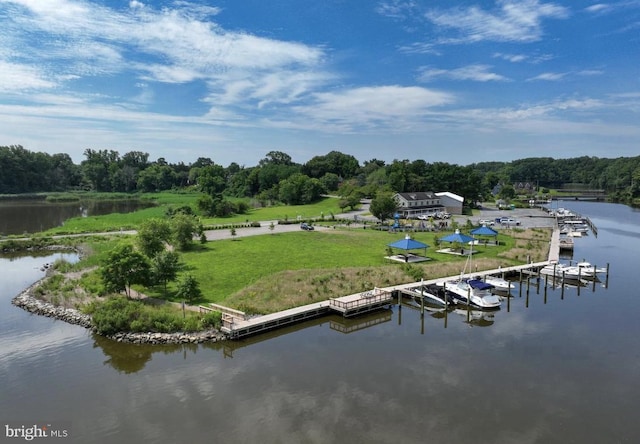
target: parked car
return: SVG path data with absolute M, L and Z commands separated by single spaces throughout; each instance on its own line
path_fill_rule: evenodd
M 514 225 L 518 226 L 522 223 L 520 221 L 512 218 L 507 217 L 504 217 L 500 218 L 500 223 L 504 225 Z
M 495 224 L 494 220 L 488 219 L 482 219 L 478 221 L 479 225 L 493 226 Z
M 310 231 L 314 230 L 314 227 L 312 225 L 305 223 L 301 223 L 300 228 L 306 231 Z

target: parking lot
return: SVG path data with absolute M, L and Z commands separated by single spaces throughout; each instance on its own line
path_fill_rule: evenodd
M 547 212 L 536 208 L 518 208 L 511 210 L 491 208 L 483 208 L 473 216 L 459 215 L 453 216 L 460 226 L 466 224 L 467 219 L 470 219 L 474 224 L 478 224 L 480 220 L 491 220 L 495 221 L 496 218 L 510 218 L 521 222 L 517 227 L 519 228 L 550 227 L 554 226 L 555 219 L 549 216 Z M 500 224 L 496 222 L 492 228 L 508 228 L 509 226 Z M 510 227 L 516 227 L 513 223 Z

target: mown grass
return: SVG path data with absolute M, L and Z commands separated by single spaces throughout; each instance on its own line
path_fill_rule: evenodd
M 78 217 L 66 220 L 62 226 L 52 228 L 41 233 L 46 236 L 127 230 L 136 230 L 142 222 L 150 218 L 165 218 L 168 209 L 183 206 L 189 206 L 196 212 L 196 202 L 203 194 L 195 192 L 187 192 L 179 193 L 164 192 L 162 193 L 144 193 L 129 196 L 129 198 L 138 197 L 154 201 L 156 206 L 129 213 L 114 213 L 100 216 Z M 245 214 L 239 214 L 224 218 L 198 217 L 204 226 L 270 220 L 294 220 L 299 217 L 303 219 L 320 218 L 330 219 L 332 214 L 337 214 L 341 211 L 339 207 L 337 198 L 325 198 L 313 204 L 296 206 L 282 205 L 251 209 Z
M 431 261 L 409 265 L 389 262 L 386 258 L 388 244 L 401 238 L 404 234 L 357 229 L 335 229 L 328 231 L 277 233 L 267 235 L 209 242 L 181 255 L 184 266 L 182 273 L 192 273 L 201 285 L 202 297 L 197 303 L 212 302 L 219 303 L 253 313 L 266 313 L 365 290 L 376 286 L 381 287 L 417 281 L 422 277 L 426 279 L 456 275 L 463 271 L 466 257 L 436 252 L 436 239 L 448 233 L 413 233 L 413 238 L 432 246 L 426 252 Z M 524 239 L 499 234 L 500 246 L 476 246 L 472 265 L 477 270 L 497 268 L 525 262 L 517 255 L 507 254 L 520 242 L 530 243 L 538 234 L 525 235 L 525 230 L 515 233 Z M 162 288 L 142 290 L 152 296 L 163 297 Z M 175 293 L 175 283 L 169 286 L 169 300 Z M 543 241 L 548 244 L 548 237 Z M 534 250 L 527 250 L 530 255 Z

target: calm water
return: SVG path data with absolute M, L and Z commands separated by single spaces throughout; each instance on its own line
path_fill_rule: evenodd
M 0 261 L 0 427 L 9 422 L 63 424 L 71 430 L 67 442 L 89 443 L 176 442 L 292 443 L 640 443 L 640 426 L 634 417 L 640 406 L 640 306 L 636 278 L 640 270 L 640 213 L 621 205 L 571 202 L 564 206 L 590 216 L 599 229 L 599 235 L 576 240 L 575 258 L 611 266 L 609 286 L 567 291 L 548 290 L 545 305 L 543 291 L 512 299 L 510 308 L 468 323 L 463 315 L 452 313 L 445 318 L 427 314 L 422 323 L 419 312 L 405 306 L 347 322 L 339 317 L 326 318 L 244 341 L 213 345 L 160 347 L 121 345 L 89 334 L 85 329 L 29 314 L 9 304 L 12 297 L 42 274 L 38 266 L 50 258 L 29 258 Z
M 26 200 L 22 201 L 9 200 L 0 202 L 0 235 L 7 235 L 39 232 L 62 225 L 66 220 L 75 217 L 82 217 L 95 216 L 113 213 L 127 213 L 153 205 L 152 203 L 135 200 L 107 200 L 79 202 L 63 202 L 49 203 L 45 201 Z

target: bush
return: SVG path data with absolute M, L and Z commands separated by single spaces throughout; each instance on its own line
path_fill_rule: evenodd
M 155 307 L 147 305 L 140 301 L 133 301 L 119 296 L 113 297 L 102 303 L 95 303 L 87 308 L 87 312 L 91 313 L 93 325 L 98 333 L 104 335 L 112 335 L 119 332 L 152 332 L 169 333 L 181 331 L 200 331 L 204 328 L 219 327 L 221 318 L 220 313 L 211 313 L 201 318 L 195 315 L 184 316 L 181 310 L 174 310 L 168 307 Z
M 222 322 L 222 318 L 221 313 L 217 312 L 210 312 L 206 314 L 201 318 L 201 324 L 202 328 L 206 329 L 211 328 L 220 328 Z

